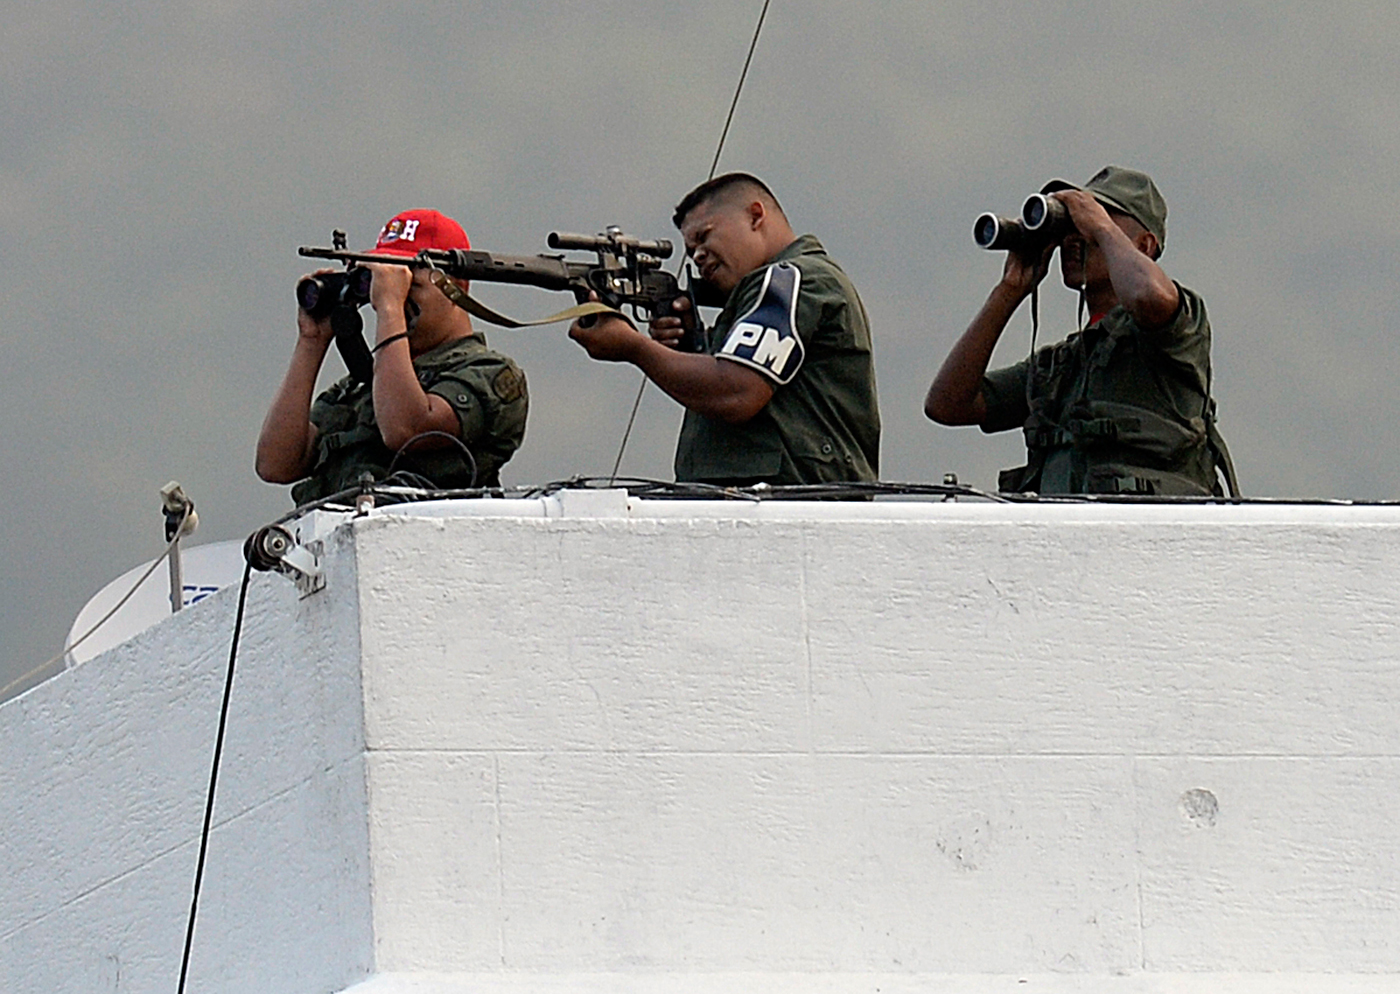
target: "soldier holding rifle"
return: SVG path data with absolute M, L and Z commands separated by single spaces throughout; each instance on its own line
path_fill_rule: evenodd
M 715 325 L 706 333 L 702 353 L 681 351 L 682 318 L 662 315 L 651 322 L 651 338 L 641 335 L 623 318 L 611 315 L 577 320 L 568 333 L 597 360 L 631 362 L 687 410 L 675 455 L 676 479 L 724 485 L 821 483 L 837 481 L 872 481 L 877 478 L 880 427 L 869 329 L 864 308 L 850 280 L 811 235 L 797 237 L 772 192 L 757 177 L 732 172 L 702 184 L 680 201 L 673 218 L 707 288 L 725 303 Z M 690 302 L 680 298 L 674 306 L 683 310 Z

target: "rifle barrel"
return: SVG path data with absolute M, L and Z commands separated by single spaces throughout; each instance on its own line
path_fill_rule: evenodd
M 304 257 L 321 258 L 341 262 L 347 265 L 374 263 L 399 265 L 411 267 L 425 265 L 413 256 L 391 255 L 379 255 L 371 253 L 358 253 L 338 249 L 309 246 L 301 246 L 298 250 L 299 255 Z
M 505 255 L 473 250 L 423 250 L 415 256 L 381 255 L 302 245 L 298 250 L 300 256 L 333 260 L 349 266 L 376 263 L 425 268 L 433 265 L 454 278 L 530 286 L 550 290 L 572 290 L 586 284 L 586 275 L 592 267 L 586 263 L 570 262 L 558 257 L 542 255 L 526 256 Z

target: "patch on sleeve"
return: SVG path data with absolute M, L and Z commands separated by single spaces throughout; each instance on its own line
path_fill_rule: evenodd
M 796 327 L 796 312 L 801 275 L 796 266 L 785 262 L 771 265 L 767 269 L 757 303 L 733 325 L 717 355 L 753 368 L 781 385 L 789 383 L 800 367 L 806 352 Z
M 520 399 L 525 390 L 524 377 L 519 371 L 510 366 L 506 366 L 500 370 L 492 380 L 492 389 L 496 396 L 504 403 L 512 403 Z

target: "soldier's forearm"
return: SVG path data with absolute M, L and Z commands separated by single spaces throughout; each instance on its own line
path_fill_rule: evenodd
M 756 415 L 771 399 L 774 387 L 760 375 L 736 364 L 710 355 L 678 352 L 650 339 L 643 339 L 644 344 L 636 350 L 632 361 L 667 394 L 687 408 L 700 414 L 733 424 L 746 422 Z
M 1109 276 L 1117 302 L 1131 314 L 1141 327 L 1156 328 L 1168 322 L 1176 312 L 1180 296 L 1175 285 L 1156 262 L 1143 252 L 1117 227 L 1113 226 L 1099 241 L 1109 272 Z
M 267 482 L 288 483 L 302 478 L 309 466 L 315 431 L 308 418 L 316 379 L 328 347 L 328 342 L 299 336 L 288 369 L 270 405 L 259 435 L 255 459 L 255 469 L 259 477 Z
M 1009 320 L 1025 296 L 999 283 L 945 359 L 927 392 L 924 408 L 927 418 L 950 426 L 978 424 L 986 414 L 985 399 L 982 395 L 982 382 L 996 345 Z

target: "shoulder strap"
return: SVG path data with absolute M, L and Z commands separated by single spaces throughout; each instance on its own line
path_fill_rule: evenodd
M 520 328 L 544 325 L 585 316 L 605 313 L 618 314 L 622 312 L 597 301 L 584 302 L 541 319 L 525 321 L 518 321 L 495 311 L 478 301 L 447 277 L 441 270 L 433 269 L 428 277 L 454 304 L 476 317 L 504 328 Z
M 1229 450 L 1216 424 L 1216 404 L 1212 391 L 1213 370 L 1208 369 L 1206 377 L 1206 402 L 1203 414 L 1207 429 L 1207 439 L 1212 458 L 1213 465 L 1218 468 L 1224 477 L 1230 498 L 1237 499 L 1241 497 L 1237 476 Z
M 1215 402 L 1211 399 L 1208 406 L 1207 417 L 1207 436 L 1214 466 L 1219 469 L 1224 477 L 1231 498 L 1240 498 L 1241 494 L 1233 462 L 1227 446 L 1217 427 L 1215 419 Z

